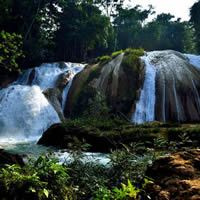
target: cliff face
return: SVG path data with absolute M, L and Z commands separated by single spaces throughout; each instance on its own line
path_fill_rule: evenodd
M 96 105 L 101 101 L 100 105 L 101 104 L 108 107 L 111 112 L 118 113 L 122 113 L 130 117 L 135 108 L 135 101 L 139 98 L 140 88 L 142 84 L 144 77 L 144 63 L 138 58 L 132 61 L 130 66 L 129 62 L 127 65 L 128 54 L 122 53 L 110 61 L 105 63 L 100 63 L 92 65 L 87 66 L 82 72 L 77 75 L 72 84 L 68 97 L 67 104 L 65 109 L 65 113 L 67 116 L 80 115 L 84 113 L 92 103 Z M 94 110 L 98 111 L 98 107 Z
M 155 114 L 155 120 L 162 121 L 200 121 L 200 100 L 199 96 L 200 82 L 200 73 L 199 69 L 194 66 L 190 64 L 188 58 L 184 56 L 184 55 L 174 51 L 163 51 L 159 52 L 153 52 L 149 54 L 150 61 L 156 68 L 156 91 Z
M 136 59 L 130 60 L 130 54 L 123 53 L 112 59 L 111 61 L 87 66 L 84 70 L 75 77 L 68 95 L 68 99 L 65 109 L 65 116 L 78 116 L 84 113 L 89 108 L 92 103 L 96 105 L 98 104 L 96 96 L 101 96 L 101 100 L 103 99 L 111 112 L 124 114 L 134 122 L 141 123 L 147 121 L 178 121 L 182 122 L 189 121 L 200 121 L 200 71 L 188 57 L 188 56 L 172 50 L 168 50 L 164 51 L 157 51 L 149 52 L 142 57 Z M 98 108 L 94 108 L 95 111 L 99 112 Z
M 200 121 L 200 56 L 182 54 L 178 52 L 170 50 L 149 52 L 145 53 L 141 50 L 128 49 L 123 52 L 115 52 L 108 60 L 101 59 L 96 63 L 87 65 L 72 63 L 58 63 L 44 64 L 39 67 L 27 70 L 17 81 L 15 84 L 23 85 L 38 85 L 54 108 L 59 114 L 60 118 L 64 120 L 64 117 L 79 117 L 82 115 L 86 115 L 98 117 L 111 113 L 125 116 L 136 123 L 140 123 L 152 121 L 175 122 L 195 122 Z

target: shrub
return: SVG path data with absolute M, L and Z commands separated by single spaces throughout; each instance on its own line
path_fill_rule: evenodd
M 0 60 L 0 70 L 8 71 L 11 72 L 15 71 L 20 72 L 19 66 L 17 63 L 17 59 L 23 57 L 23 53 L 21 49 L 22 45 L 22 39 L 21 35 L 16 35 L 18 34 L 12 33 L 13 34 L 3 31 L 1 31 L 0 34 L 0 53 L 1 51 Z
M 28 164 L 23 167 L 16 165 L 8 165 L 1 169 L 0 170 L 0 195 L 1 199 L 5 199 L 26 200 L 26 199 L 39 200 L 47 199 L 54 200 L 65 200 L 72 199 L 74 195 L 72 189 L 68 186 L 68 181 L 69 177 L 66 168 L 61 165 L 57 164 L 56 160 L 41 156 L 36 161 L 32 162 L 32 161 Z
M 109 189 L 104 187 L 99 189 L 96 193 L 96 195 L 94 198 L 94 200 L 130 200 L 139 199 L 139 195 L 146 186 L 147 184 L 151 182 L 152 184 L 152 181 L 147 180 L 149 179 L 144 179 L 144 184 L 143 182 L 142 188 L 138 188 L 132 184 L 130 180 L 128 179 L 127 185 L 122 183 L 120 189 L 119 187 L 115 187 L 109 190 Z

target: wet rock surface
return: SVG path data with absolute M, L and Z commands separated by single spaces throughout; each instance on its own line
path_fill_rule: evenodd
M 69 117 L 72 116 L 79 116 L 87 110 L 88 104 L 95 99 L 97 93 L 100 94 L 109 108 L 113 113 L 122 113 L 130 118 L 135 109 L 135 103 L 138 98 L 140 93 L 140 89 L 144 80 L 144 64 L 138 57 L 137 61 L 130 61 L 130 66 L 124 65 L 128 60 L 127 56 L 123 53 L 109 61 L 105 63 L 100 63 L 89 65 L 81 72 L 76 76 L 73 82 L 68 95 L 68 100 L 65 109 L 65 116 Z
M 193 150 L 181 151 L 159 159 L 153 163 L 152 167 L 148 168 L 146 175 L 154 179 L 154 183 L 148 185 L 147 190 L 151 197 L 151 199 L 160 200 L 200 200 L 200 149 L 195 149 Z
M 24 165 L 24 163 L 22 157 L 16 154 L 13 154 L 6 152 L 2 149 L 0 149 L 0 166 L 3 166 L 5 164 L 15 164 Z

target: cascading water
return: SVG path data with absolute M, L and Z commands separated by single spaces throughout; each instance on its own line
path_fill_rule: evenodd
M 191 54 L 185 54 L 185 55 L 189 60 L 190 64 L 194 65 L 195 67 L 200 68 L 200 56 Z
M 65 87 L 62 94 L 62 108 L 63 112 L 66 104 L 67 98 L 68 93 L 73 81 L 73 79 L 77 73 L 81 72 L 85 66 L 84 64 L 75 64 L 71 63 L 70 70 L 70 79 L 68 83 Z
M 0 90 L 0 145 L 8 143 L 15 143 L 29 141 L 36 141 L 42 134 L 45 130 L 55 123 L 59 123 L 60 121 L 59 117 L 53 106 L 50 103 L 42 92 L 50 88 L 57 88 L 60 76 L 69 73 L 70 75 L 64 83 L 66 86 L 58 89 L 61 90 L 62 98 L 63 98 L 61 103 L 64 108 L 67 97 L 67 93 L 72 83 L 73 77 L 84 68 L 85 64 L 65 63 L 54 63 L 52 64 L 44 64 L 39 67 L 34 68 L 26 70 L 19 78 L 19 79 L 7 88 Z
M 155 120 L 166 122 L 167 121 L 185 122 L 186 121 L 200 121 L 200 96 L 199 92 L 200 86 L 200 56 L 188 54 L 182 54 L 178 52 L 171 50 L 167 50 L 165 51 L 158 51 L 148 52 L 146 56 L 142 57 L 145 63 L 146 68 L 145 71 L 145 78 L 143 88 L 141 92 L 139 100 L 136 104 L 136 108 L 135 112 L 132 117 L 132 121 L 136 123 L 140 123 L 147 122 Z
M 38 86 L 28 86 L 14 85 L 0 91 L 0 143 L 14 143 L 19 141 L 21 142 L 25 141 L 36 140 L 40 137 L 44 130 L 45 130 L 50 126 L 55 123 L 61 122 L 58 115 L 54 109 L 45 97 L 42 92 Z
M 154 121 L 155 103 L 155 85 L 156 69 L 149 61 L 148 56 L 143 56 L 141 59 L 144 61 L 145 65 L 145 78 L 143 88 L 141 92 L 140 98 L 138 102 L 136 104 L 136 109 L 132 117 L 132 122 L 138 123 L 138 124 L 146 122 Z

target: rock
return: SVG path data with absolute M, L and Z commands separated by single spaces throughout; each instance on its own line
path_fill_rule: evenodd
M 4 75 L 0 74 L 0 89 L 8 87 L 9 84 L 16 80 L 17 76 L 17 74 L 8 74 L 10 75 L 2 74 Z
M 62 95 L 61 91 L 57 88 L 50 88 L 46 89 L 43 93 L 48 100 L 54 108 L 58 114 L 58 115 L 60 119 L 61 120 L 63 121 L 64 120 L 64 116 L 62 110 L 61 103 L 62 99 Z
M 43 136 L 39 139 L 38 144 L 41 144 L 47 146 L 53 146 L 59 148 L 70 149 L 78 143 L 78 145 L 87 143 L 88 145 L 89 143 L 89 147 L 86 151 L 97 152 L 108 152 L 115 147 L 111 140 L 110 141 L 107 137 L 101 136 L 97 135 L 99 134 L 94 134 L 95 130 L 89 129 L 85 129 L 81 127 L 77 127 L 65 128 L 60 124 L 56 124 L 51 126 L 48 130 L 44 132 Z
M 200 199 L 200 149 L 196 149 L 192 150 L 189 150 L 175 153 L 165 157 L 163 157 L 155 161 L 152 166 L 147 169 L 146 175 L 149 177 L 154 179 L 154 183 L 147 186 L 146 190 L 150 195 L 152 199 L 159 200 L 195 200 Z
M 127 116 L 130 117 L 135 108 L 135 104 L 138 97 L 139 91 L 141 86 L 144 79 L 144 63 L 140 62 L 139 56 L 136 62 L 131 61 L 131 66 L 127 66 L 127 64 L 123 64 L 128 60 L 126 53 L 122 53 L 108 62 L 100 63 L 89 65 L 79 74 L 75 78 L 70 89 L 68 96 L 68 101 L 65 110 L 65 116 L 79 116 L 84 113 L 88 106 L 90 100 L 95 98 L 96 93 L 100 93 L 102 97 L 105 97 L 105 101 L 110 110 L 115 113 L 122 113 Z
M 105 99 L 107 106 L 112 113 L 121 113 L 130 119 L 136 108 L 136 104 L 140 98 L 141 91 L 143 91 L 143 85 L 145 78 L 145 69 L 143 61 L 139 57 L 135 60 L 131 60 L 124 52 L 108 62 L 99 63 L 87 66 L 83 71 L 76 76 L 68 93 L 68 100 L 65 109 L 65 116 L 70 117 L 79 117 L 87 110 L 89 102 L 94 99 L 97 92 L 100 92 Z M 149 64 L 153 65 L 156 71 L 155 80 L 155 111 L 152 109 L 155 115 L 153 120 L 167 122 L 195 122 L 200 121 L 200 73 L 199 66 L 192 65 L 191 62 L 186 55 L 180 53 L 172 50 L 167 50 L 163 51 L 154 51 L 146 53 L 147 59 Z M 147 99 L 151 99 L 149 94 L 154 94 L 152 87 L 152 92 L 148 93 Z M 147 112 L 140 115 L 147 115 Z
M 111 122 L 112 124 L 108 126 L 102 124 L 106 122 L 101 123 L 101 127 L 98 125 L 92 124 L 94 125 L 88 124 L 86 120 L 80 126 L 80 121 L 78 125 L 76 121 L 72 121 L 70 126 L 70 121 L 67 121 L 62 124 L 57 124 L 53 125 L 43 133 L 42 137 L 39 139 L 38 143 L 47 146 L 52 146 L 63 149 L 70 149 L 76 146 L 80 147 L 81 145 L 85 144 L 89 144 L 87 151 L 96 152 L 109 152 L 116 149 L 124 148 L 123 144 L 140 143 L 144 143 L 145 147 L 139 151 L 146 151 L 146 147 L 153 147 L 153 143 L 155 138 L 159 136 L 155 129 L 143 128 L 138 128 L 133 125 L 125 123 L 120 125 L 116 123 L 116 125 Z
M 0 149 L 0 166 L 1 166 L 5 164 L 18 164 L 22 166 L 24 165 L 24 161 L 23 161 L 22 157 L 18 156 L 20 155 L 14 154 L 13 154 L 6 152 L 2 149 Z

